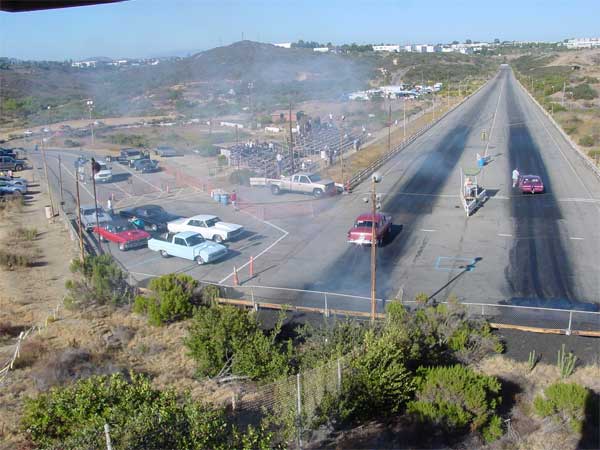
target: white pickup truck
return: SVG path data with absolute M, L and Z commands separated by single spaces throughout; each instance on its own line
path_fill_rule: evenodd
M 327 195 L 331 195 L 337 193 L 337 188 L 333 180 L 328 179 L 322 180 L 318 174 L 301 172 L 295 174 L 290 177 L 283 177 L 279 179 L 259 178 L 250 178 L 250 182 L 251 186 L 266 186 L 270 187 L 272 194 L 277 195 L 283 192 L 293 192 L 310 194 L 317 198 Z
M 168 231 L 174 233 L 189 231 L 199 234 L 206 239 L 219 243 L 237 238 L 243 231 L 243 226 L 235 224 L 223 222 L 219 217 L 212 215 L 197 215 L 187 218 L 182 218 L 171 221 L 167 223 Z

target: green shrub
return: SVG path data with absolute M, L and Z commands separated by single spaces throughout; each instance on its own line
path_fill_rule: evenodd
M 478 374 L 468 367 L 457 365 L 447 367 L 419 368 L 415 380 L 417 387 L 416 399 L 408 404 L 407 411 L 415 416 L 418 421 L 433 424 L 449 434 L 465 432 L 469 430 L 481 432 L 486 439 L 497 438 L 501 433 L 501 422 L 496 415 L 496 411 L 501 401 L 501 385 L 495 377 Z
M 572 125 L 568 125 L 564 127 L 564 131 L 568 134 L 571 135 L 576 134 L 578 130 L 577 126 Z
M 89 255 L 85 257 L 83 262 L 74 259 L 71 263 L 70 270 L 75 274 L 79 275 L 79 279 L 69 280 L 65 283 L 69 294 L 66 303 L 74 307 L 90 304 L 99 304 L 103 305 L 108 304 L 116 306 L 126 303 L 131 300 L 131 290 L 126 281 L 124 274 L 114 261 L 111 256 L 107 254 L 97 256 L 93 255 Z
M 595 142 L 594 138 L 590 135 L 585 135 L 581 137 L 578 142 L 580 146 L 581 145 L 586 147 L 590 147 L 594 145 L 596 143 Z
M 536 414 L 541 417 L 547 417 L 552 416 L 558 421 L 568 423 L 575 432 L 581 432 L 585 415 L 585 406 L 591 393 L 586 388 L 577 384 L 555 383 L 545 389 L 543 395 L 538 395 L 534 400 L 534 409 Z
M 148 287 L 151 292 L 148 296 L 137 296 L 134 305 L 134 312 L 139 313 L 147 314 L 149 319 L 149 323 L 156 326 L 175 321 L 186 319 L 193 315 L 194 308 L 198 303 L 198 299 L 195 298 L 194 291 L 198 286 L 198 282 L 188 275 L 184 274 L 167 274 L 151 280 Z
M 228 162 L 228 160 L 226 156 L 224 155 L 219 155 L 217 159 L 218 165 L 220 167 L 222 167 L 227 166 Z
M 188 335 L 184 341 L 189 350 L 190 356 L 196 361 L 197 375 L 212 377 L 228 373 L 247 376 L 253 379 L 273 379 L 286 374 L 292 354 L 291 341 L 281 342 L 277 340 L 282 324 L 281 318 L 274 330 L 267 335 L 261 330 L 255 314 L 230 306 L 213 306 L 197 309 L 188 330 Z
M 598 97 L 598 93 L 587 83 L 583 83 L 574 87 L 572 91 L 573 93 L 573 98 L 577 100 L 581 99 L 586 100 L 591 100 Z
M 63 449 L 104 448 L 105 444 L 102 430 L 105 423 L 111 424 L 111 440 L 116 448 L 147 449 L 180 448 L 213 448 L 217 449 L 242 448 L 251 443 L 257 448 L 269 448 L 272 437 L 261 429 L 250 429 L 247 434 L 240 433 L 236 428 L 227 422 L 224 411 L 201 403 L 195 403 L 188 399 L 180 401 L 174 391 L 160 391 L 153 388 L 150 379 L 131 373 L 129 379 L 120 374 L 109 376 L 94 376 L 65 387 L 54 388 L 47 392 L 26 400 L 22 420 L 22 427 L 37 446 Z
M 250 186 L 250 178 L 257 176 L 256 172 L 252 171 L 248 169 L 241 169 L 235 171 L 230 174 L 229 179 L 229 183 L 236 185 L 241 185 Z
M 33 241 L 37 237 L 38 233 L 37 228 L 27 228 L 19 226 L 11 232 L 11 237 L 16 240 L 23 241 Z
M 81 144 L 81 142 L 72 140 L 73 139 L 65 139 L 64 143 L 65 147 L 72 148 L 79 147 L 83 146 Z

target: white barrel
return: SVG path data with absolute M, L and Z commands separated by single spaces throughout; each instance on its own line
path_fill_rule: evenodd
M 52 219 L 53 217 L 52 210 L 51 206 L 45 206 L 45 215 L 47 219 Z

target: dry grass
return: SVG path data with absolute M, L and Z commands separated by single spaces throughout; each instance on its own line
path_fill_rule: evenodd
M 32 266 L 34 261 L 33 255 L 29 253 L 14 253 L 6 250 L 0 249 L 0 266 L 1 266 L 9 270 L 13 270 L 19 268 L 26 268 Z
M 36 228 L 28 228 L 19 226 L 13 230 L 8 235 L 13 239 L 17 241 L 32 241 L 36 239 L 38 235 L 38 232 Z

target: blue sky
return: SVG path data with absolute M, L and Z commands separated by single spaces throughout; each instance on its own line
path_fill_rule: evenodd
M 93 56 L 124 57 L 147 57 L 189 53 L 235 42 L 242 38 L 264 42 L 287 42 L 299 39 L 338 43 L 407 43 L 411 42 L 434 43 L 470 39 L 483 41 L 497 38 L 509 40 L 538 40 L 553 41 L 568 38 L 600 35 L 600 0 L 426 0 L 235 0 L 131 0 L 124 3 L 23 13 L 0 13 L 0 55 L 25 59 L 80 59 Z

